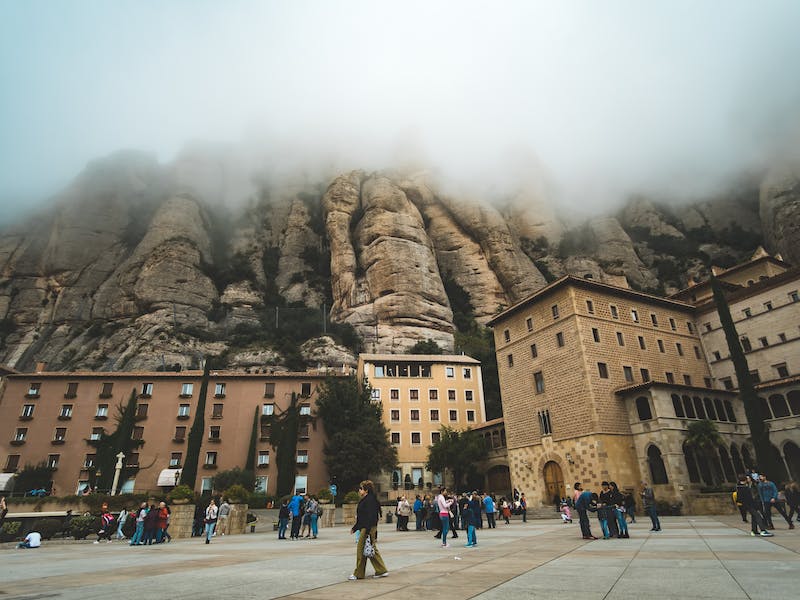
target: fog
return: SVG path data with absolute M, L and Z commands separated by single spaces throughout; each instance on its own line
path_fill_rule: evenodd
M 61 189 L 91 160 L 126 147 L 154 152 L 163 163 L 172 162 L 186 144 L 196 141 L 268 148 L 270 155 L 299 168 L 421 166 L 487 194 L 512 192 L 522 181 L 543 178 L 552 201 L 588 208 L 606 207 L 635 192 L 679 198 L 715 192 L 743 172 L 756 172 L 788 152 L 796 152 L 800 118 L 800 35 L 800 1 L 519 2 L 229 1 L 0 1 L 0 202 L 5 221 L 17 208 L 41 202 Z

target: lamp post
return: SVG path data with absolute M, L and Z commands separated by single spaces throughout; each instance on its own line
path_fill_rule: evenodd
M 117 495 L 117 486 L 119 482 L 120 473 L 122 469 L 123 465 L 123 460 L 125 456 L 123 452 L 119 452 L 116 456 L 117 460 L 115 467 L 115 473 L 112 485 L 111 491 L 111 495 Z
M 181 472 L 180 470 L 176 470 L 174 474 L 174 487 L 178 486 L 180 480 Z

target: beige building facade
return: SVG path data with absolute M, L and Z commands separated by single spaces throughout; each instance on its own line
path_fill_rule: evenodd
M 367 381 L 371 387 L 373 401 L 382 403 L 384 424 L 390 432 L 391 442 L 398 452 L 398 465 L 394 472 L 376 477 L 380 496 L 386 498 L 396 495 L 396 490 L 428 490 L 443 483 L 442 475 L 425 470 L 429 447 L 438 440 L 442 426 L 460 430 L 474 427 L 485 422 L 485 410 L 480 362 L 464 355 L 412 355 L 362 354 L 359 358 L 357 372 L 361 381 Z

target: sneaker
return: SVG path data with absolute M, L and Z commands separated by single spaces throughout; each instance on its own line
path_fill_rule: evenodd
M 444 548 L 448 548 L 451 546 L 448 544 L 442 544 L 441 547 Z
M 387 577 L 389 573 L 387 571 L 380 574 L 375 574 L 374 573 L 373 578 L 380 578 Z
M 750 535 L 752 536 L 756 536 L 758 534 L 754 533 L 756 532 L 750 531 Z
M 470 543 L 467 544 L 466 543 L 464 547 L 471 547 L 474 545 Z
M 356 576 L 351 574 L 351 575 L 348 576 L 348 580 L 353 581 L 359 579 Z
M 770 532 L 766 530 L 763 530 L 760 534 L 761 536 L 766 537 L 772 537 L 775 535 Z
M 789 529 L 795 529 L 795 527 L 793 523 L 789 522 Z

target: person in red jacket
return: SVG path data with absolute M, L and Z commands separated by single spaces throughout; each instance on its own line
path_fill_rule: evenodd
M 156 539 L 156 543 L 162 543 L 165 539 L 170 542 L 171 538 L 167 531 L 169 525 L 170 511 L 165 502 L 161 501 L 159 505 L 158 510 L 158 527 Z

